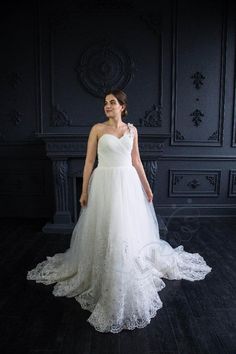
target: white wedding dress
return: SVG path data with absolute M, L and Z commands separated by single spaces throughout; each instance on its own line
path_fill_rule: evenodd
M 147 197 L 135 168 L 132 164 L 131 153 L 134 135 L 133 124 L 128 123 L 129 131 L 120 138 L 106 133 L 99 139 L 97 151 L 98 155 L 98 165 L 93 171 L 90 178 L 88 188 L 89 193 L 87 206 L 81 208 L 80 215 L 73 231 L 69 248 L 63 253 L 59 253 L 49 257 L 27 273 L 27 279 L 46 284 L 56 283 L 52 292 L 56 296 L 74 297 L 80 304 L 83 309 L 89 310 L 91 314 L 87 320 L 97 331 L 117 333 L 124 329 L 142 328 L 149 324 L 152 319 L 163 305 L 158 293 L 166 286 L 161 278 L 172 279 L 186 279 L 192 281 L 203 279 L 212 269 L 198 253 L 187 253 L 181 245 L 173 249 L 170 244 L 160 238 L 157 220 L 152 202 L 148 202 Z

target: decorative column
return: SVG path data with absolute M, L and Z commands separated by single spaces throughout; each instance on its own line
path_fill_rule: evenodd
M 60 159 L 53 159 L 53 171 L 54 183 L 55 205 L 55 211 L 53 219 L 53 223 L 48 223 L 44 226 L 43 231 L 48 233 L 53 232 L 70 232 L 73 225 L 71 221 L 71 215 L 69 210 L 68 195 L 68 161 L 64 157 Z
M 66 223 L 71 222 L 71 218 L 68 207 L 68 179 L 67 181 L 68 175 L 68 165 L 67 160 L 54 160 L 53 162 L 53 166 L 54 184 L 55 190 L 56 210 L 54 216 L 54 222 L 57 223 L 57 222 L 62 223 L 60 222 Z

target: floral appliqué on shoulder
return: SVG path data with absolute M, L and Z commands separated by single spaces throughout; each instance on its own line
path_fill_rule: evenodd
M 132 137 L 133 139 L 135 132 L 135 131 L 133 123 L 128 123 L 128 125 L 130 133 L 130 137 Z

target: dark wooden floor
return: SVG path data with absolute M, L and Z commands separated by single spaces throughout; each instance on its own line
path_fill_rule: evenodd
M 187 252 L 199 252 L 213 269 L 204 280 L 193 282 L 182 280 L 165 280 L 166 286 L 159 294 L 163 302 L 163 308 L 158 311 L 156 316 L 146 328 L 129 331 L 123 331 L 118 334 L 104 333 L 97 332 L 86 320 L 90 315 L 89 311 L 82 310 L 79 304 L 72 298 L 55 297 L 52 293 L 53 285 L 48 286 L 31 281 L 26 280 L 26 272 L 48 256 L 65 250 L 69 246 L 70 236 L 62 235 L 44 235 L 40 230 L 47 220 L 19 220 L 1 219 L 0 256 L 1 283 L 0 314 L 0 353 L 49 354 L 55 353 L 72 354 L 112 354 L 127 353 L 144 354 L 177 353 L 182 354 L 209 353 L 213 354 L 236 353 L 236 218 L 194 218 L 174 218 L 165 221 L 169 231 L 164 238 L 174 247 L 182 244 Z

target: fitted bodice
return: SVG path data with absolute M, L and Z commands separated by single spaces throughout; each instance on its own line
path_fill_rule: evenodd
M 119 138 L 112 134 L 108 133 L 103 134 L 99 139 L 97 148 L 98 162 L 98 167 L 111 167 L 128 166 L 132 166 L 132 160 L 131 153 L 133 144 L 134 132 L 134 128 L 132 123 L 128 123 L 128 131 L 123 136 Z

